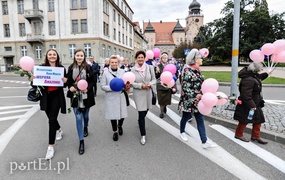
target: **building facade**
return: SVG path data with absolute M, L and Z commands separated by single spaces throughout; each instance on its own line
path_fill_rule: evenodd
M 151 50 L 154 48 L 159 48 L 162 53 L 167 53 L 171 57 L 174 50 L 176 46 L 178 46 L 181 42 L 185 42 L 192 43 L 197 35 L 198 35 L 199 29 L 203 24 L 204 17 L 201 11 L 201 7 L 200 3 L 195 0 L 189 5 L 188 10 L 188 14 L 185 19 L 186 23 L 186 27 L 182 27 L 179 21 L 175 22 L 161 22 L 163 21 L 157 22 L 144 22 L 143 25 L 144 34 L 148 42 L 148 46 L 147 49 Z
M 3 25 L 0 29 L 0 61 L 1 71 L 6 71 L 10 66 L 19 64 L 19 59 L 24 56 L 29 56 L 33 58 L 36 64 L 40 64 L 44 61 L 45 53 L 48 49 L 56 49 L 59 53 L 63 64 L 70 64 L 73 60 L 74 51 L 79 48 L 84 49 L 87 56 L 93 55 L 96 62 L 103 63 L 104 59 L 112 54 L 116 54 L 133 60 L 134 42 L 135 34 L 132 20 L 134 13 L 125 0 L 2 0 L 0 6 L 0 25 Z

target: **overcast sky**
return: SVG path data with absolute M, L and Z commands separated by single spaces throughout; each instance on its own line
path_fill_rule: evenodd
M 171 22 L 176 21 L 177 17 L 178 18 L 183 20 L 180 20 L 181 25 L 185 26 L 185 18 L 188 14 L 188 7 L 193 0 L 126 0 L 134 12 L 133 21 L 138 21 L 142 27 L 142 21 L 148 22 L 149 20 L 153 22 L 159 22 L 160 20 L 165 21 Z M 215 19 L 222 17 L 220 14 L 221 9 L 224 7 L 227 0 L 196 0 L 201 4 L 202 14 L 204 14 L 204 23 L 212 22 Z M 280 13 L 285 11 L 284 7 L 285 1 L 283 0 L 267 0 L 270 12 L 272 11 L 276 13 Z

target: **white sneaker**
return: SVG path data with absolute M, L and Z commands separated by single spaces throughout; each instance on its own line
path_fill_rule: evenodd
M 143 146 L 146 142 L 146 140 L 145 136 L 142 136 L 140 141 Z
M 204 148 L 204 149 L 217 147 L 217 144 L 213 143 L 211 143 L 207 141 L 207 142 L 202 144 L 202 148 Z
M 185 132 L 184 132 L 180 134 L 181 139 L 186 142 L 188 141 L 188 139 Z
M 48 160 L 52 159 L 54 155 L 54 148 L 49 146 L 47 150 L 46 156 L 45 159 Z
M 57 130 L 56 133 L 56 140 L 61 140 L 62 139 L 62 135 L 63 131 L 61 130 Z

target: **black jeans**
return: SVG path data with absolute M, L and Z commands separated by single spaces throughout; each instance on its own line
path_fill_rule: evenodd
M 54 90 L 56 91 L 49 92 L 47 96 L 47 110 L 45 111 L 49 121 L 49 144 L 53 144 L 55 143 L 56 131 L 60 129 L 60 126 L 57 119 L 58 117 L 59 112 L 60 108 L 59 94 L 59 90 Z
M 123 117 L 122 119 L 118 120 L 118 122 L 117 124 L 117 120 L 113 119 L 115 120 L 111 120 L 112 128 L 114 132 L 117 131 L 117 127 L 120 126 L 118 127 L 122 127 L 124 119 Z
M 148 110 L 144 111 L 138 111 L 138 114 L 139 118 L 138 116 L 139 120 L 138 118 L 139 125 L 141 136 L 145 136 L 146 135 L 145 124 L 145 118 L 147 114 Z

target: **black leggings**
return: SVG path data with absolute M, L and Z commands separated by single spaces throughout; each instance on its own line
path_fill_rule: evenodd
M 56 131 L 60 129 L 60 126 L 57 119 L 58 117 L 59 112 L 60 108 L 59 93 L 59 91 L 58 90 L 54 90 L 56 91 L 49 92 L 47 96 L 47 107 L 46 111 L 45 111 L 49 121 L 49 144 L 54 144 L 55 142 Z
M 138 111 L 138 114 L 139 118 L 138 116 L 139 120 L 138 118 L 139 125 L 141 136 L 145 136 L 146 135 L 145 124 L 145 118 L 147 114 L 148 110 L 144 111 Z
M 120 126 L 118 127 L 122 127 L 124 120 L 124 118 L 123 118 L 119 120 L 118 120 L 118 124 L 117 121 L 117 120 L 113 119 L 112 121 L 111 119 L 112 128 L 114 132 L 117 131 L 117 127 Z

